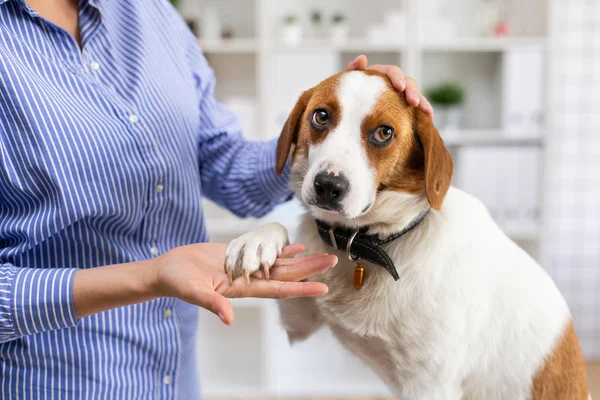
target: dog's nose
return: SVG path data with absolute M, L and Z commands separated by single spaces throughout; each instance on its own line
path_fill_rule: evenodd
M 336 175 L 324 171 L 317 174 L 314 181 L 314 186 L 317 204 L 323 206 L 335 206 L 347 194 L 349 183 L 347 179 L 342 174 Z

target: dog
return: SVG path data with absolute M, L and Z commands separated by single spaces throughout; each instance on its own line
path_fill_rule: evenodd
M 494 400 L 589 400 L 584 361 L 567 304 L 552 280 L 536 262 L 501 231 L 479 200 L 452 186 L 453 161 L 431 119 L 416 108 L 410 107 L 385 76 L 369 70 L 346 72 L 332 76 L 302 94 L 284 126 L 277 146 L 277 171 L 279 175 L 290 161 L 292 190 L 307 210 L 300 223 L 297 241 L 306 245 L 309 252 L 337 254 L 338 265 L 309 279 L 327 284 L 330 292 L 322 297 L 279 300 L 281 318 L 291 343 L 305 339 L 324 325 L 328 327 L 342 344 L 372 368 L 399 399 L 422 400 L 473 399 Z M 227 249 L 225 271 L 237 277 L 268 269 L 289 238 L 284 227 L 274 222 L 232 241 Z

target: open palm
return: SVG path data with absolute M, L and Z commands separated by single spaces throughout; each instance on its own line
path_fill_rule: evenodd
M 228 325 L 233 323 L 234 314 L 232 305 L 227 298 L 253 297 L 266 298 L 282 298 L 316 296 L 326 294 L 328 289 L 324 284 L 316 282 L 298 282 L 308 277 L 332 267 L 338 262 L 335 256 L 324 254 L 315 254 L 302 257 L 294 257 L 305 250 L 303 245 L 296 244 L 285 247 L 270 271 L 270 280 L 265 279 L 261 272 L 254 273 L 249 284 L 242 278 L 234 280 L 230 285 L 224 269 L 226 243 L 201 243 L 181 247 L 171 250 L 158 259 L 155 281 L 157 291 L 162 296 L 175 297 L 192 304 L 198 305 L 217 314 L 222 321 Z

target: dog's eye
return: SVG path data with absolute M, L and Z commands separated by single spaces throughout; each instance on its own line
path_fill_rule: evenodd
M 392 127 L 386 126 L 380 126 L 375 130 L 371 136 L 371 140 L 378 145 L 386 144 L 392 140 L 394 136 L 394 131 Z
M 329 113 L 326 110 L 322 109 L 319 109 L 315 110 L 312 117 L 311 122 L 314 127 L 319 130 L 323 130 L 328 124 L 330 119 Z

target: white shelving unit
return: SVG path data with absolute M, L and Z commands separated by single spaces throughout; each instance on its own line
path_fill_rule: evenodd
M 300 93 L 326 77 L 339 71 L 358 54 L 366 53 L 371 63 L 399 64 L 408 75 L 416 78 L 422 88 L 443 79 L 459 79 L 469 94 L 465 107 L 464 129 L 456 136 L 444 138 L 455 159 L 460 159 L 463 149 L 483 148 L 532 148 L 542 153 L 546 150 L 543 132 L 513 135 L 502 125 L 503 83 L 502 62 L 507 53 L 524 49 L 536 49 L 545 53 L 547 46 L 545 22 L 521 24 L 518 36 L 502 37 L 474 37 L 460 34 L 456 37 L 432 38 L 419 35 L 424 3 L 419 0 L 375 0 L 368 2 L 333 0 L 329 2 L 280 0 L 186 0 L 182 12 L 201 18 L 201 8 L 209 2 L 229 19 L 240 38 L 225 40 L 198 40 L 200 45 L 217 74 L 217 96 L 225 103 L 230 96 L 243 96 L 253 99 L 257 107 L 253 139 L 268 139 L 277 137 L 283 124 Z M 342 349 L 325 329 L 305 343 L 290 347 L 279 323 L 276 305 L 273 301 L 250 299 L 233 300 L 237 319 L 232 327 L 225 327 L 209 313 L 201 313 L 198 355 L 205 398 L 252 398 L 263 399 L 317 395 L 334 397 L 387 396 L 388 391 L 375 375 L 357 359 Z M 286 45 L 278 39 L 279 20 L 290 11 L 308 19 L 309 11 L 319 7 L 326 16 L 339 9 L 347 14 L 351 29 L 351 38 L 341 44 L 322 39 L 308 39 L 295 46 Z M 213 241 L 228 241 L 270 220 L 282 222 L 292 231 L 301 209 L 296 202 L 281 207 L 266 218 L 241 221 L 210 203 L 206 204 L 207 225 Z M 377 21 L 388 9 L 401 9 L 406 13 L 405 40 L 375 43 L 365 38 L 365 25 Z M 530 227 L 526 229 L 508 229 L 506 233 L 536 257 L 540 245 L 540 229 Z M 532 0 L 521 5 L 517 21 L 532 21 L 532 15 L 547 14 L 546 0 Z M 465 2 L 464 13 L 472 10 L 473 0 L 460 0 Z M 456 14 L 459 21 L 466 16 Z

